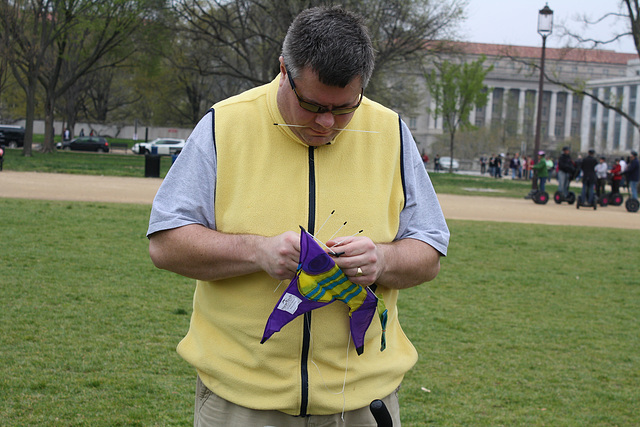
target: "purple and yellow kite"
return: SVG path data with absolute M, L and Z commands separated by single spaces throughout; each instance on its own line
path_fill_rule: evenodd
M 296 275 L 283 294 L 268 319 L 261 342 L 265 342 L 276 332 L 280 331 L 282 327 L 297 317 L 307 312 L 327 305 L 337 300 L 341 301 L 349 306 L 350 326 L 351 334 L 358 356 L 364 352 L 364 340 L 366 332 L 377 310 L 380 318 L 382 329 L 381 351 L 385 349 L 385 332 L 387 320 L 387 312 L 382 299 L 377 297 L 371 289 L 351 282 L 335 263 L 333 259 L 317 244 L 312 236 L 301 227 L 301 235 L 300 239 L 301 249 L 299 264 Z

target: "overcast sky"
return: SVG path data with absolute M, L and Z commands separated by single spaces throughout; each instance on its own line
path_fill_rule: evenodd
M 547 2 L 540 0 L 468 0 L 467 19 L 460 28 L 460 35 L 463 40 L 473 42 L 520 45 L 525 46 L 541 46 L 542 38 L 537 32 L 538 11 L 544 7 Z M 619 0 L 552 0 L 547 3 L 553 11 L 554 32 L 547 39 L 547 47 L 564 47 L 571 41 L 568 37 L 561 37 L 561 25 L 567 26 L 574 32 L 600 40 L 609 40 L 613 35 L 628 31 L 628 23 L 622 20 L 609 20 L 596 26 L 585 27 L 580 17 L 586 15 L 593 21 L 609 12 L 618 12 Z M 637 53 L 630 37 L 626 37 L 624 41 L 611 44 L 601 48 L 628 53 Z M 576 45 L 573 40 L 570 45 Z

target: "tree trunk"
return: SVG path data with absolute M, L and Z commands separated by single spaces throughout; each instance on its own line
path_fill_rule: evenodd
M 54 138 L 55 134 L 54 125 L 54 99 L 52 94 L 48 93 L 46 97 L 45 104 L 45 126 L 44 141 L 42 149 L 42 152 L 47 153 L 52 153 L 54 150 Z
M 450 158 L 449 173 L 453 173 L 453 168 L 454 150 L 454 144 L 455 132 L 450 132 Z
M 23 150 L 23 157 L 32 157 L 33 133 L 33 125 L 35 117 L 36 92 L 38 83 L 35 73 L 31 72 L 27 79 L 27 86 L 24 87 L 26 98 L 26 112 L 25 135 Z

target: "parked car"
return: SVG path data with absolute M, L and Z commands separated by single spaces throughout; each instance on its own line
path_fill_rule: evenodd
M 72 140 L 63 142 L 56 145 L 59 149 L 67 150 L 88 151 L 105 152 L 109 152 L 110 149 L 108 141 L 104 137 L 96 136 L 85 136 L 83 137 L 79 137 Z
M 24 143 L 24 138 L 25 130 L 22 126 L 6 125 L 0 125 L 0 146 L 5 146 L 10 148 L 14 148 L 23 147 Z
M 454 171 L 458 171 L 459 169 L 459 164 L 458 160 L 454 159 L 453 158 L 453 162 L 451 161 L 451 157 L 441 157 L 440 160 L 440 165 L 443 171 L 447 172 L 450 168 L 451 163 L 452 165 L 452 170 Z
M 137 154 L 141 154 L 154 153 L 154 147 L 157 155 L 170 155 L 179 154 L 185 143 L 185 139 L 163 138 L 159 138 L 149 142 L 133 144 L 132 151 Z

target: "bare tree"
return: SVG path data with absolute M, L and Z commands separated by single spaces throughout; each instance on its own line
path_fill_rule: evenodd
M 561 35 L 570 37 L 568 38 L 577 43 L 579 47 L 596 48 L 609 47 L 621 40 L 631 37 L 640 56 L 640 5 L 638 0 L 619 0 L 617 10 L 593 18 L 586 13 L 582 13 L 577 16 L 576 20 L 582 24 L 587 31 L 591 28 L 606 26 L 617 29 L 609 35 L 606 39 L 598 39 L 588 36 L 583 33 L 570 29 L 567 25 L 563 24 L 558 26 Z
M 181 29 L 191 40 L 201 40 L 207 43 L 210 57 L 209 62 L 202 72 L 237 80 L 246 88 L 270 81 L 278 72 L 278 57 L 281 51 L 281 43 L 291 22 L 298 13 L 307 7 L 333 4 L 328 0 L 234 0 L 228 1 L 176 0 L 175 9 L 180 18 Z M 425 47 L 430 47 L 427 41 L 447 37 L 449 30 L 462 16 L 466 0 L 451 0 L 438 2 L 431 0 L 347 0 L 342 3 L 346 8 L 360 12 L 368 22 L 377 54 L 376 61 L 376 70 L 367 91 L 369 96 L 375 99 L 385 97 L 389 100 L 389 83 L 401 89 L 395 101 L 389 103 L 394 107 L 403 106 L 402 99 L 410 99 L 406 94 L 415 92 L 415 86 L 384 77 L 393 76 L 398 69 L 407 69 L 423 60 Z
M 48 59 L 46 72 L 40 73 L 38 78 L 45 90 L 45 137 L 43 151 L 53 151 L 53 126 L 55 102 L 63 94 L 81 77 L 90 73 L 115 67 L 124 62 L 137 49 L 134 35 L 143 25 L 149 27 L 156 10 L 163 3 L 152 0 L 141 0 L 129 2 L 96 2 L 88 0 L 78 0 L 70 2 L 60 1 L 54 17 L 61 30 L 56 37 Z M 73 63 L 75 67 L 67 67 L 67 73 L 60 73 L 67 62 Z
M 8 59 L 14 77 L 26 94 L 26 121 L 24 147 L 23 152 L 26 157 L 31 155 L 33 136 L 33 123 L 35 115 L 36 97 L 38 86 L 38 78 L 43 66 L 46 55 L 57 35 L 54 21 L 50 18 L 56 2 L 52 0 L 1 0 L 0 5 L 0 29 L 2 36 L 2 56 Z

